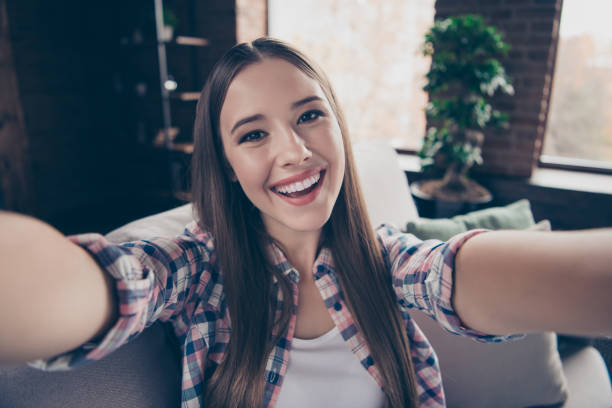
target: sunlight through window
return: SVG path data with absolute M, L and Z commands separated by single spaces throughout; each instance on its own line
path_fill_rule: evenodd
M 427 102 L 427 95 L 421 89 L 425 81 L 424 77 L 429 67 L 429 60 L 421 55 L 421 47 L 426 30 L 433 24 L 435 0 L 387 0 L 383 2 L 375 0 L 269 0 L 269 32 L 271 36 L 287 41 L 314 59 L 330 77 L 344 111 L 351 136 L 354 141 L 366 139 L 386 139 L 396 147 L 418 150 L 425 131 L 425 121 L 424 108 Z
M 612 162 L 612 30 L 610 26 L 610 16 L 612 12 L 612 3 L 595 0 L 563 0 L 557 58 L 551 98 L 551 104 L 543 151 L 544 155 L 596 161 Z

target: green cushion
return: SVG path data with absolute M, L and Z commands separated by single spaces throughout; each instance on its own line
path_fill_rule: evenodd
M 422 219 L 418 221 L 408 222 L 406 226 L 405 232 L 413 234 L 419 238 L 424 240 L 429 239 L 438 239 L 446 241 L 455 235 L 473 229 L 482 228 L 494 230 L 505 229 L 527 229 L 535 224 L 529 201 L 527 199 L 523 199 L 503 207 L 496 207 L 484 209 L 453 217 L 449 219 Z

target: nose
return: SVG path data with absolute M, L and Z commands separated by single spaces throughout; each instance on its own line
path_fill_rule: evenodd
M 283 167 L 286 167 L 295 165 L 299 165 L 310 159 L 312 157 L 312 153 L 307 146 L 306 140 L 302 137 L 291 127 L 280 132 L 277 141 L 278 163 Z

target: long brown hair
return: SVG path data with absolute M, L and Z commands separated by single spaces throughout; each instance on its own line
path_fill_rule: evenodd
M 192 167 L 193 200 L 197 218 L 201 227 L 210 231 L 214 238 L 219 266 L 223 272 L 226 303 L 232 323 L 232 332 L 225 358 L 207 381 L 204 401 L 210 407 L 259 407 L 263 400 L 264 383 L 262 379 L 268 356 L 276 343 L 286 332 L 293 308 L 290 282 L 271 264 L 266 248 L 272 239 L 266 233 L 258 211 L 248 199 L 237 182 L 232 182 L 227 161 L 224 155 L 219 126 L 220 113 L 228 87 L 237 74 L 247 66 L 267 58 L 280 58 L 292 64 L 320 84 L 339 123 L 343 139 L 346 165 L 342 186 L 330 218 L 324 227 L 325 244 L 331 249 L 339 282 L 348 306 L 369 347 L 372 357 L 382 376 L 383 387 L 392 408 L 417 406 L 415 373 L 410 355 L 410 345 L 392 286 L 390 272 L 385 266 L 380 247 L 370 223 L 357 178 L 350 141 L 342 114 L 331 86 L 325 75 L 301 53 L 284 43 L 270 38 L 262 38 L 252 42 L 236 45 L 217 62 L 205 85 L 198 103 L 194 130 L 195 146 Z M 276 290 L 282 293 L 282 314 L 275 320 Z M 279 287 L 273 290 L 275 280 Z

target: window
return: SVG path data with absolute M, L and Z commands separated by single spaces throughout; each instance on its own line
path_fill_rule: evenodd
M 612 31 L 610 27 L 609 17 L 612 12 L 612 3 L 595 0 L 564 0 L 560 25 L 560 32 L 548 123 L 543 149 L 544 161 L 554 161 L 594 167 L 612 168 L 612 88 Z M 549 156 L 558 156 L 556 160 Z
M 414 150 L 419 149 L 425 130 L 424 108 L 427 102 L 427 94 L 421 89 L 425 82 L 424 76 L 429 67 L 429 60 L 421 55 L 421 46 L 426 30 L 433 24 L 435 0 L 269 0 L 269 32 L 271 36 L 289 42 L 315 60 L 329 76 L 344 112 L 352 140 L 375 139 L 385 139 L 398 148 Z

